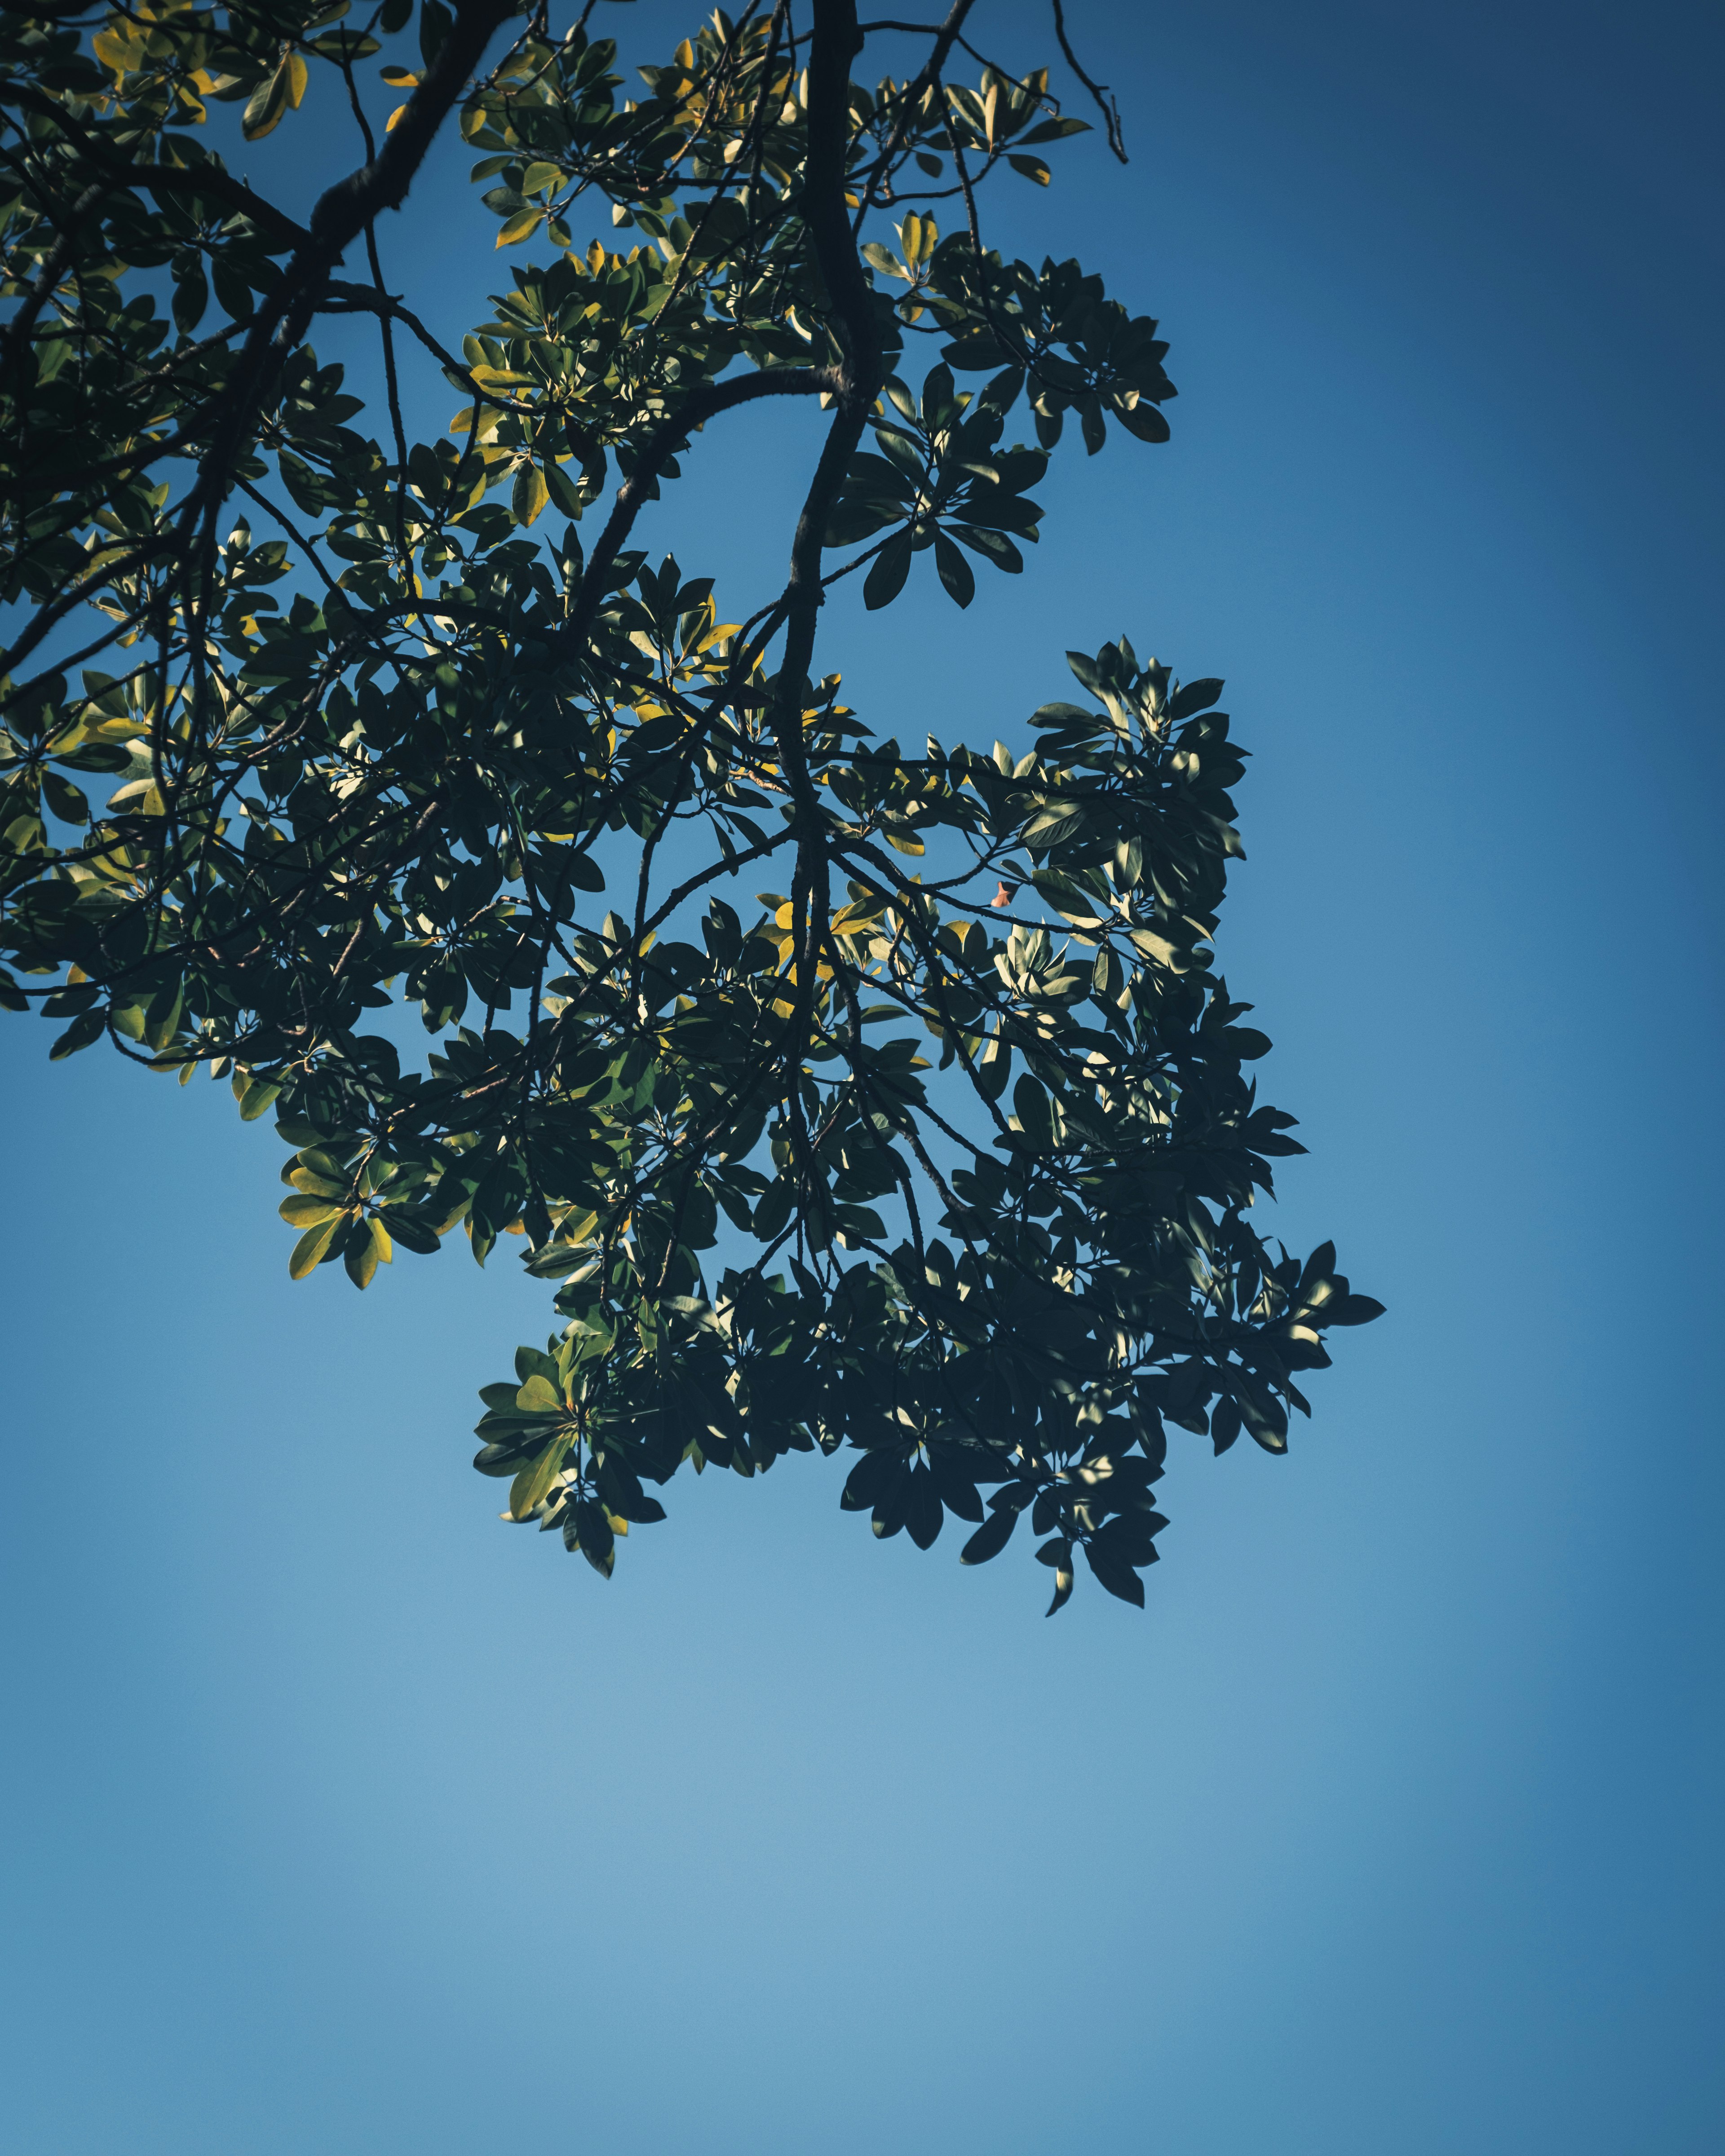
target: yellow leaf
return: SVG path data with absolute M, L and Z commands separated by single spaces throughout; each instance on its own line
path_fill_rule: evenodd
M 323 1224 L 310 1228 L 300 1239 L 290 1257 L 290 1276 L 295 1280 L 305 1278 L 325 1256 L 345 1216 L 337 1213 Z
M 511 507 L 516 521 L 525 526 L 531 525 L 550 497 L 547 485 L 537 465 L 526 461 L 517 470 L 512 493 Z
M 318 1225 L 338 1214 L 342 1209 L 326 1199 L 308 1195 L 297 1195 L 285 1199 L 279 1209 L 280 1217 L 289 1224 L 303 1229 Z
M 386 132 L 393 131 L 405 116 L 408 109 L 406 105 L 402 105 L 393 112 L 386 124 Z
M 295 1166 L 290 1172 L 289 1178 L 295 1189 L 308 1195 L 321 1199 L 341 1199 L 346 1196 L 346 1187 L 305 1167 Z
M 296 51 L 289 54 L 285 62 L 287 100 L 289 105 L 295 110 L 300 107 L 308 84 L 309 70 L 302 56 Z
M 544 220 L 547 213 L 543 208 L 526 208 L 511 216 L 501 228 L 495 243 L 495 248 L 501 249 L 530 236 Z
M 97 33 L 91 43 L 96 58 L 118 76 L 136 68 L 142 54 L 142 40 L 135 40 L 132 33 L 110 28 Z

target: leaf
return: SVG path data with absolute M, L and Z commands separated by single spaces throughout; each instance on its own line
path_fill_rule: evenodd
M 581 490 L 562 465 L 548 458 L 543 466 L 543 475 L 552 497 L 566 515 L 578 518 L 583 512 L 585 504 Z
M 368 1286 L 385 1252 L 372 1233 L 372 1222 L 363 1218 L 355 1219 L 349 1228 L 343 1250 L 343 1265 L 352 1281 L 362 1290 Z M 387 1234 L 382 1240 L 388 1244 Z
M 901 592 L 907 577 L 912 551 L 911 537 L 908 528 L 891 539 L 874 562 L 865 581 L 864 598 L 865 608 L 875 611 L 889 604 Z
M 979 1089 L 986 1099 L 997 1101 L 1004 1092 L 1010 1070 L 1012 1051 L 1010 1046 L 997 1034 L 990 1037 L 978 1066 L 976 1079 Z
M 923 1470 L 912 1474 L 908 1479 L 903 1507 L 905 1527 L 917 1547 L 924 1551 L 930 1548 L 941 1532 L 945 1512 L 931 1474 Z
M 1169 721 L 1176 723 L 1215 706 L 1224 691 L 1224 683 L 1219 678 L 1204 678 L 1183 684 L 1169 701 L 1166 715 Z
M 247 141 L 262 139 L 274 130 L 288 108 L 291 79 L 287 61 L 295 55 L 288 55 L 254 91 L 245 105 L 242 116 L 242 132 Z
M 303 1229 L 315 1226 L 340 1214 L 345 1209 L 325 1198 L 300 1194 L 285 1199 L 279 1208 L 280 1217 L 288 1224 Z
M 263 1081 L 254 1080 L 248 1083 L 239 1101 L 239 1111 L 242 1121 L 251 1122 L 259 1119 L 278 1098 L 282 1090 L 280 1086 Z
M 1036 1560 L 1055 1569 L 1055 1584 L 1054 1595 L 1045 1615 L 1051 1616 L 1065 1605 L 1071 1594 L 1074 1579 L 1070 1541 L 1058 1537 L 1040 1546 L 1035 1553 Z
M 1372 1322 L 1384 1314 L 1386 1306 L 1371 1296 L 1350 1293 L 1322 1313 L 1323 1323 L 1332 1326 L 1352 1327 Z
M 1013 1093 L 1014 1109 L 1024 1136 L 1038 1151 L 1051 1150 L 1055 1142 L 1053 1112 L 1047 1092 L 1028 1072 L 1019 1078 Z
M 561 1469 L 572 1440 L 572 1433 L 563 1431 L 552 1437 L 539 1456 L 522 1468 L 515 1478 L 510 1495 L 509 1511 L 517 1522 L 531 1517 L 547 1495 Z
M 1116 412 L 1117 419 L 1129 433 L 1140 440 L 1153 444 L 1166 443 L 1172 437 L 1169 425 L 1156 405 L 1141 398 L 1138 403 L 1128 410 Z
M 1108 1593 L 1141 1609 L 1145 1606 L 1145 1589 L 1142 1579 L 1132 1567 L 1093 1543 L 1085 1544 L 1086 1558 L 1094 1575 Z
M 1240 1418 L 1250 1435 L 1267 1451 L 1284 1455 L 1287 1450 L 1287 1414 L 1279 1401 L 1260 1386 L 1240 1382 L 1236 1394 Z
M 953 538 L 988 559 L 1005 573 L 1022 573 L 1024 560 L 1014 542 L 1002 531 L 990 527 L 953 524 L 949 528 Z
M 63 1060 L 100 1039 L 105 1029 L 104 1014 L 98 1009 L 80 1014 L 54 1042 L 49 1050 L 49 1060 Z
M 526 460 L 517 470 L 512 491 L 511 507 L 516 521 L 524 526 L 530 526 L 544 507 L 549 496 L 545 478 L 536 464 Z
M 966 1543 L 961 1553 L 961 1563 L 965 1565 L 978 1564 L 988 1561 L 1003 1549 L 1016 1526 L 1019 1512 L 1013 1507 L 1004 1507 L 989 1516 L 983 1524 Z
M 592 1500 L 583 1500 L 575 1508 L 575 1525 L 581 1552 L 604 1578 L 610 1578 L 614 1563 L 614 1533 L 603 1506 Z
M 305 1278 L 329 1253 L 337 1231 L 348 1216 L 344 1214 L 336 1214 L 320 1225 L 311 1228 L 299 1239 L 290 1258 L 289 1270 L 291 1277 L 297 1280 Z
M 97 33 L 91 41 L 95 57 L 116 76 L 135 70 L 144 56 L 143 40 L 136 30 L 110 26 Z
M 547 212 L 542 207 L 526 208 L 515 213 L 504 223 L 495 238 L 495 249 L 501 249 L 531 235 L 546 219 Z
M 949 594 L 962 608 L 968 607 L 976 593 L 974 576 L 963 556 L 944 531 L 937 530 L 935 537 L 936 562 L 941 582 Z
M 565 1404 L 560 1393 L 547 1377 L 536 1373 L 529 1376 L 514 1395 L 516 1405 L 525 1414 L 557 1414 L 563 1411 Z

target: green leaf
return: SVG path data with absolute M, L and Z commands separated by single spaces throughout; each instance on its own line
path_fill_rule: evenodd
M 550 495 L 545 476 L 537 465 L 527 460 L 517 469 L 511 495 L 511 508 L 516 521 L 524 526 L 530 526 L 543 509 Z
M 248 141 L 259 140 L 272 132 L 289 107 L 293 80 L 290 69 L 290 56 L 285 56 L 271 74 L 260 83 L 247 101 L 242 115 L 242 132 Z M 303 73 L 304 62 L 299 64 Z
M 891 538 L 872 564 L 865 581 L 864 599 L 866 608 L 875 611 L 889 604 L 901 592 L 907 577 L 912 551 L 911 533 L 907 530 Z
M 1156 405 L 1142 398 L 1130 409 L 1116 412 L 1118 423 L 1137 439 L 1152 444 L 1165 443 L 1171 439 L 1171 431 L 1168 422 Z
M 1045 1615 L 1051 1616 L 1063 1607 L 1070 1596 L 1074 1581 L 1070 1541 L 1057 1537 L 1040 1546 L 1035 1553 L 1037 1561 L 1053 1568 L 1055 1573 L 1055 1583 L 1053 1598 Z
M 1144 1581 L 1132 1568 L 1094 1543 L 1086 1543 L 1086 1555 L 1094 1575 L 1108 1593 L 1141 1609 L 1145 1606 Z
M 564 513 L 572 517 L 579 517 L 585 506 L 585 500 L 580 489 L 564 467 L 552 459 L 547 459 L 542 467 L 542 475 L 550 496 Z
M 1037 1081 L 1027 1073 L 1019 1078 L 1013 1092 L 1014 1109 L 1024 1135 L 1032 1147 L 1040 1151 L 1051 1150 L 1055 1142 L 1054 1117 L 1048 1094 Z
M 49 1050 L 49 1060 L 63 1060 L 100 1039 L 105 1029 L 105 1014 L 99 1009 L 80 1014 L 54 1043 Z
M 809 252 L 799 74 L 758 138 L 747 117 L 769 11 L 702 32 L 633 101 L 610 39 L 493 47 L 458 121 L 511 273 L 477 321 L 447 326 L 450 410 L 419 338 L 395 337 L 395 387 L 290 333 L 250 381 L 310 192 L 269 152 L 249 215 L 187 132 L 198 94 L 259 140 L 310 93 L 308 65 L 372 64 L 404 100 L 446 64 L 470 10 L 392 0 L 357 28 L 321 0 L 308 11 L 158 8 L 42 47 L 25 146 L 78 215 L 77 249 L 11 372 L 0 493 L 21 495 L 17 608 L 110 665 L 18 675 L 0 735 L 0 1006 L 43 1014 L 60 1060 L 110 1029 L 157 1070 L 231 1078 L 243 1118 L 278 1122 L 295 1276 L 339 1260 L 362 1288 L 397 1249 L 430 1255 L 464 1222 L 473 1256 L 515 1255 L 557 1313 L 552 1338 L 485 1394 L 477 1466 L 603 1573 L 685 1461 L 758 1476 L 790 1452 L 844 1454 L 845 1501 L 886 1539 L 929 1547 L 954 1517 L 968 1563 L 991 1561 L 1023 1509 L 1063 1601 L 1080 1540 L 1107 1593 L 1142 1604 L 1168 1426 L 1282 1447 L 1301 1377 L 1379 1312 L 1317 1250 L 1305 1270 L 1257 1232 L 1293 1122 L 1250 1081 L 1267 1044 L 1213 967 L 1245 767 L 1211 676 L 1189 682 L 1122 638 L 1073 664 L 1101 709 L 1045 706 L 1033 732 L 942 692 L 916 634 L 889 644 L 867 704 L 840 701 L 870 670 L 843 639 L 905 589 L 917 556 L 963 609 L 986 562 L 1018 574 L 1045 525 L 1035 493 L 1062 424 L 1164 438 L 1165 345 L 1076 262 L 981 256 L 901 198 L 898 253 L 867 239 L 886 377 L 842 470 L 824 538 L 864 580 L 773 660 L 787 618 L 735 545 L 689 568 L 636 542 L 677 522 L 673 489 L 724 434 L 690 417 L 737 369 L 830 366 L 846 340 Z M 947 98 L 960 136 L 1044 182 L 1038 148 L 1068 134 L 1026 79 Z M 138 462 L 141 440 L 215 458 L 223 511 L 191 551 L 167 544 L 187 498 L 172 459 Z M 447 316 L 459 234 L 423 188 L 403 208 L 419 224 L 418 315 Z M 602 177 L 614 228 L 579 253 L 546 198 Z M 95 151 L 105 134 L 124 156 L 178 166 L 182 188 L 114 187 Z M 27 280 L 47 263 L 54 218 L 33 196 L 13 206 Z M 1052 631 L 1029 606 L 1004 629 L 1027 690 Z M 793 978 L 788 922 L 807 904 L 823 927 L 812 979 Z M 753 882 L 787 884 L 752 923 L 727 903 Z M 772 444 L 797 495 L 802 429 L 775 426 Z M 861 90 L 853 132 L 883 120 Z
M 536 1459 L 522 1468 L 512 1484 L 508 1507 L 513 1518 L 518 1522 L 530 1518 L 547 1496 L 562 1469 L 573 1440 L 573 1432 L 564 1430 L 554 1436 Z
M 1167 717 L 1171 723 L 1178 723 L 1214 706 L 1224 692 L 1224 684 L 1221 679 L 1204 678 L 1182 685 L 1169 700 L 1167 708 Z
M 345 1209 L 327 1199 L 308 1195 L 296 1195 L 284 1201 L 278 1209 L 280 1218 L 288 1224 L 304 1229 L 316 1226 L 340 1214 Z
M 298 1240 L 290 1255 L 289 1268 L 290 1277 L 295 1280 L 303 1279 L 330 1255 L 336 1236 L 348 1216 L 337 1213 L 320 1224 L 310 1228 Z
M 985 1522 L 966 1543 L 961 1553 L 961 1563 L 966 1565 L 982 1563 L 991 1559 L 1004 1548 L 1016 1525 L 1019 1514 L 1014 1507 L 1004 1507 L 990 1514 Z
M 956 524 L 949 527 L 953 538 L 991 562 L 996 567 L 1009 574 L 1022 573 L 1024 560 L 1014 542 L 1002 531 L 993 528 Z
M 351 1222 L 341 1256 L 344 1267 L 353 1283 L 362 1291 L 368 1286 L 380 1262 L 388 1260 L 391 1254 L 388 1235 L 375 1219 L 361 1217 Z
M 239 1113 L 243 1121 L 250 1122 L 258 1120 L 280 1096 L 282 1090 L 279 1085 L 263 1081 L 254 1080 L 248 1083 L 239 1101 Z
M 944 531 L 937 530 L 935 537 L 935 550 L 937 566 L 941 582 L 949 594 L 961 608 L 968 608 L 974 596 L 975 589 L 974 576 L 963 556 Z
M 1351 1327 L 1369 1322 L 1385 1313 L 1385 1306 L 1371 1296 L 1350 1293 L 1322 1312 L 1322 1319 L 1326 1325 Z

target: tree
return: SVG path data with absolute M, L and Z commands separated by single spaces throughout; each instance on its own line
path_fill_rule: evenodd
M 42 8 L 3 16 L 5 580 L 17 624 L 5 658 L 0 1000 L 57 1020 L 57 1059 L 103 1040 L 156 1072 L 229 1078 L 244 1118 L 276 1117 L 296 1279 L 337 1261 L 361 1289 L 398 1248 L 429 1255 L 459 1227 L 481 1264 L 506 1234 L 554 1292 L 560 1330 L 484 1394 L 480 1471 L 510 1478 L 509 1517 L 557 1529 L 602 1573 L 684 1460 L 756 1474 L 788 1451 L 851 1450 L 842 1504 L 927 1548 L 950 1511 L 971 1527 L 965 1561 L 993 1557 L 1025 1512 L 1061 1606 L 1079 1550 L 1110 1593 L 1142 1604 L 1167 1424 L 1281 1453 L 1327 1328 L 1374 1317 L 1325 1245 L 1302 1260 L 1259 1236 L 1250 1209 L 1295 1142 L 1242 1070 L 1269 1048 L 1212 964 L 1243 763 L 1213 679 L 1181 682 L 1126 641 L 1068 659 L 1085 699 L 1036 711 L 1034 747 L 900 747 L 845 706 L 814 655 L 824 592 L 857 570 L 872 610 L 931 571 L 961 608 L 982 572 L 1019 573 L 1042 515 L 1030 495 L 1072 418 L 1086 450 L 1166 441 L 1164 342 L 1076 264 L 1010 260 L 983 239 L 980 193 L 1002 168 L 1046 185 L 1045 151 L 1080 130 L 1040 70 L 1015 76 L 977 49 L 968 0 L 872 90 L 851 78 L 866 43 L 907 49 L 902 25 L 858 26 L 853 0 L 716 13 L 627 98 L 612 41 L 495 0 L 382 0 L 361 23 L 344 0 L 142 1 L 102 12 Z M 828 416 L 777 589 L 739 623 L 722 619 L 714 582 L 631 547 L 635 520 L 726 412 L 762 397 L 814 398 Z M 386 285 L 376 232 L 455 123 L 513 279 L 457 355 Z M 236 178 L 212 142 L 261 137 L 331 97 L 352 112 L 364 156 L 300 218 Z M 375 416 L 312 346 L 318 317 L 362 312 L 376 324 Z M 441 439 L 408 442 L 402 383 L 408 364 L 440 370 L 460 405 Z M 1076 59 L 1057 0 L 1055 40 L 1120 155 L 1118 114 Z M 374 131 L 362 91 L 378 59 L 398 108 Z M 611 245 L 581 222 L 606 203 Z

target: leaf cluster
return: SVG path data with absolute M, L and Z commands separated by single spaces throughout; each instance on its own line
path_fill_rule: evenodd
M 998 168 L 1047 184 L 1041 151 L 1079 131 L 1038 72 L 949 82 L 957 30 L 940 33 L 917 73 L 857 85 L 855 8 L 824 0 L 800 38 L 786 9 L 714 17 L 628 95 L 612 41 L 479 1 L 278 5 L 166 5 L 0 27 L 4 295 L 0 598 L 17 612 L 0 689 L 0 1004 L 52 1019 L 57 1059 L 101 1041 L 182 1083 L 205 1068 L 282 1135 L 293 1276 L 338 1265 L 362 1289 L 382 1264 L 463 1239 L 482 1265 L 508 1236 L 554 1296 L 560 1329 L 485 1393 L 480 1470 L 510 1481 L 507 1517 L 557 1531 L 603 1572 L 684 1463 L 754 1476 L 790 1451 L 851 1454 L 841 1503 L 927 1548 L 952 1512 L 971 1563 L 995 1556 L 1025 1514 L 1062 1605 L 1079 1552 L 1109 1593 L 1142 1604 L 1168 1425 L 1281 1451 L 1329 1330 L 1376 1316 L 1324 1248 L 1302 1260 L 1265 1242 L 1253 1210 L 1295 1142 L 1247 1070 L 1269 1048 L 1214 965 L 1243 760 L 1213 679 L 1183 683 L 1126 641 L 1067 656 L 1082 701 L 1043 706 L 1029 749 L 882 738 L 812 662 L 822 593 L 858 570 L 869 608 L 891 604 L 922 560 L 961 608 L 982 568 L 1019 574 L 1044 514 L 1032 496 L 1072 411 L 1086 449 L 1167 439 L 1165 344 L 1075 263 L 1009 261 L 982 244 L 977 192 Z M 726 620 L 715 580 L 630 546 L 634 519 L 728 410 L 761 397 L 818 398 L 831 415 L 779 591 Z M 384 285 L 373 234 L 449 117 L 494 219 L 511 276 L 454 352 Z M 352 105 L 367 153 L 301 223 L 231 173 L 213 105 L 255 140 L 323 95 Z M 374 318 L 382 387 L 352 386 L 311 340 L 322 314 Z M 445 434 L 409 441 L 398 379 L 410 356 L 458 400 Z M 374 131 L 360 91 L 370 65 L 402 102 Z

